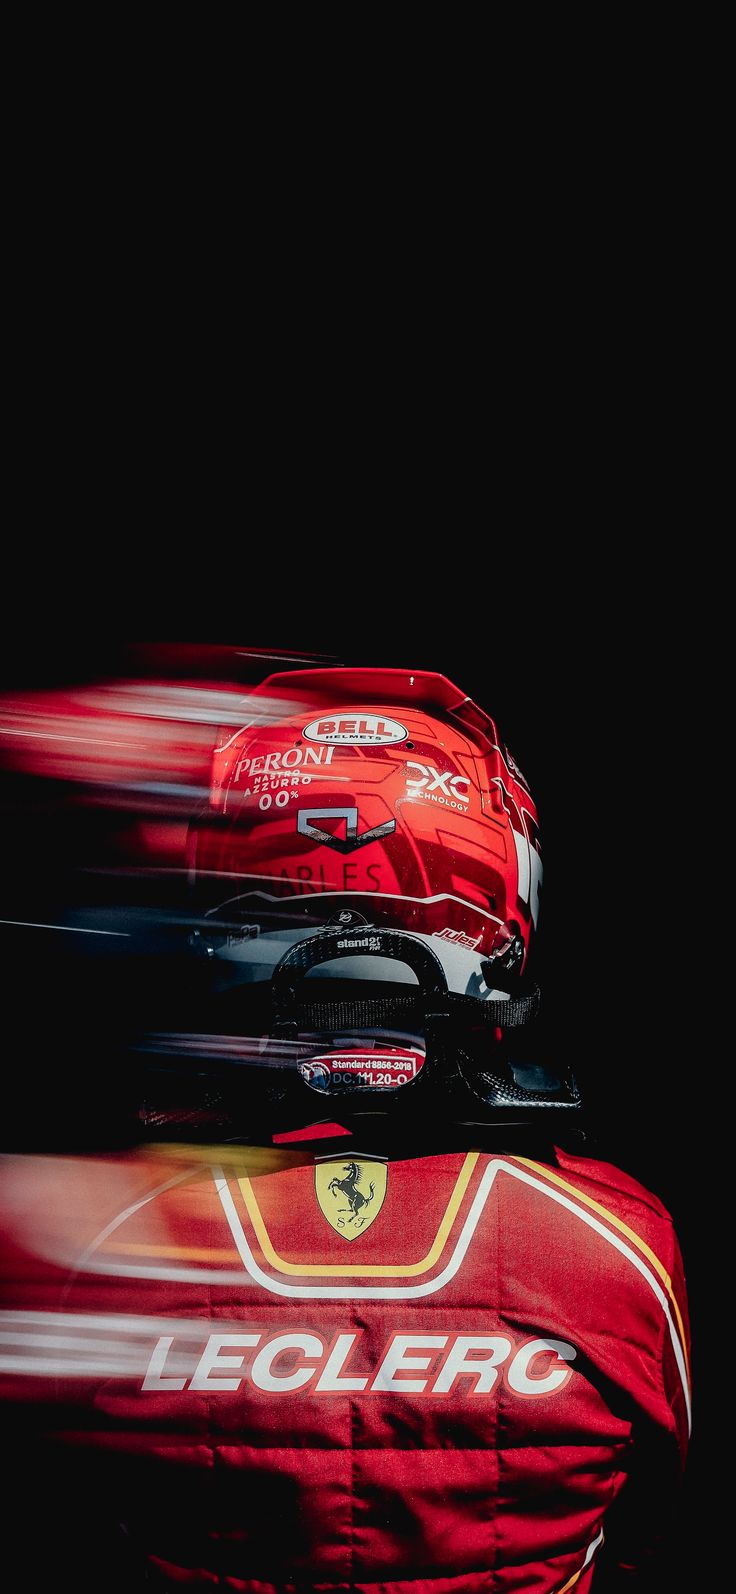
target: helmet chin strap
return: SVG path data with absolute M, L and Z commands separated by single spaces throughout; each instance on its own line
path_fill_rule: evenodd
M 517 1028 L 535 1019 L 540 1007 L 540 992 L 536 984 L 509 997 L 481 999 L 449 992 L 443 967 L 433 950 L 408 932 L 363 926 L 347 932 L 344 927 L 330 927 L 288 949 L 275 968 L 272 981 L 274 1014 L 272 1035 L 295 1039 L 302 1028 L 329 1030 L 435 1027 L 439 1020 L 465 1028 L 479 1023 L 494 1028 Z M 376 997 L 370 996 L 328 1000 L 305 996 L 301 983 L 306 975 L 318 965 L 361 954 L 400 962 L 414 971 L 419 985 Z
M 148 1124 L 175 1123 L 189 1131 L 202 1107 L 199 1065 L 192 1076 L 192 1057 L 209 1059 L 211 1083 L 205 1125 L 218 1117 L 251 1138 L 311 1125 L 324 1112 L 344 1118 L 371 1116 L 404 1135 L 421 1126 L 423 1134 L 458 1125 L 496 1126 L 520 1131 L 532 1125 L 546 1135 L 563 1120 L 576 1126 L 581 1114 L 580 1096 L 569 1068 L 527 1061 L 528 1047 L 514 1057 L 514 1039 L 536 1017 L 541 999 L 536 985 L 502 998 L 481 999 L 449 992 L 441 960 L 425 942 L 407 932 L 362 925 L 358 928 L 330 927 L 289 948 L 274 971 L 270 992 L 263 986 L 238 995 L 237 1014 L 230 1010 L 235 1033 L 224 1036 L 148 1036 L 142 1050 L 156 1053 L 153 1103 L 148 1105 Z M 427 1057 L 415 1076 L 399 1087 L 349 1083 L 323 1089 L 303 1076 L 299 1067 L 321 1051 L 339 1051 L 342 1036 L 374 1031 L 369 1040 L 407 1046 L 406 1037 L 424 1037 Z M 358 954 L 394 960 L 413 970 L 417 983 L 362 996 L 359 982 L 342 982 L 344 995 L 319 997 L 320 980 L 304 984 L 311 969 Z M 173 1110 L 157 1108 L 155 1091 L 168 1070 L 183 1099 Z M 253 1027 L 247 1046 L 237 1043 L 248 1021 Z M 185 1064 L 180 1076 L 175 1066 L 177 1057 Z M 170 1056 L 174 1068 L 158 1065 Z M 502 1044 L 492 1032 L 502 1030 Z M 263 1004 L 272 1003 L 270 1018 Z
M 521 1063 L 488 1049 L 487 1058 L 480 1062 L 473 1057 L 479 1027 L 516 1031 L 533 1020 L 540 1009 L 540 992 L 536 984 L 503 998 L 481 999 L 449 992 L 443 967 L 433 950 L 407 932 L 362 925 L 352 932 L 332 926 L 289 949 L 275 969 L 272 984 L 274 1037 L 295 1041 L 303 1031 L 331 1032 L 384 1029 L 425 1035 L 432 1064 L 424 1085 L 441 1084 L 451 1111 L 460 1106 L 457 1095 L 474 1098 L 487 1121 L 533 1121 L 543 1109 L 578 1114 L 581 1106 L 578 1088 L 568 1067 L 561 1071 Z M 399 961 L 414 971 L 418 985 L 378 996 L 349 995 L 337 1000 L 306 996 L 303 981 L 308 972 L 324 963 L 361 953 Z M 360 1094 L 364 1099 L 385 1094 L 378 1088 Z M 398 1108 L 405 1092 L 391 1093 Z

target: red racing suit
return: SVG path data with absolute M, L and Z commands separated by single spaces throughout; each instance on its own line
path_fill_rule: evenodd
M 589 1594 L 601 1545 L 619 1516 L 617 1555 L 624 1566 L 647 1554 L 681 1470 L 690 1422 L 689 1348 L 682 1268 L 671 1220 L 657 1199 L 614 1166 L 558 1152 L 546 1162 L 483 1150 L 389 1159 L 345 1150 L 340 1146 L 153 1150 L 95 1157 L 6 1157 L 0 1174 L 6 1230 L 0 1322 L 0 1386 L 7 1418 L 33 1435 L 34 1456 L 50 1448 L 59 1480 L 73 1474 L 80 1535 L 93 1478 L 124 1524 L 127 1554 L 145 1571 L 146 1587 L 219 1588 L 256 1594 L 310 1589 L 385 1594 Z

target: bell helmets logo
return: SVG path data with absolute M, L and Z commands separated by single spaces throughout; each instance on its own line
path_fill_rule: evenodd
M 404 726 L 390 718 L 370 714 L 352 715 L 342 715 L 334 711 L 330 716 L 313 720 L 303 727 L 303 734 L 307 741 L 330 744 L 363 745 L 391 745 L 407 740 L 408 732 Z

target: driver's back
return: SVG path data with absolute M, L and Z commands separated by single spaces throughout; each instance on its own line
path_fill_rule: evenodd
M 611 1521 L 619 1558 L 634 1564 L 657 1538 L 687 1442 L 689 1395 L 684 1289 L 672 1222 L 655 1197 L 610 1165 L 559 1153 L 544 1162 L 485 1150 L 384 1158 L 345 1139 L 329 1145 L 227 1149 L 224 1160 L 182 1149 L 92 1158 L 7 1158 L 1 1206 L 11 1215 L 4 1254 L 2 1394 L 40 1469 L 49 1456 L 78 1499 L 105 1499 L 124 1528 L 125 1555 L 152 1587 L 225 1588 L 263 1594 L 279 1589 L 370 1590 L 372 1594 L 586 1594 Z

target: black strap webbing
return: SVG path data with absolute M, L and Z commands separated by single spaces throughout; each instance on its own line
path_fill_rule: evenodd
M 465 1025 L 479 1023 L 504 1028 L 515 1028 L 528 1023 L 538 1014 L 540 1003 L 540 990 L 534 985 L 526 994 L 501 1000 L 484 1000 L 448 992 L 429 998 L 419 992 L 415 994 L 400 993 L 378 997 L 352 998 L 348 1000 L 297 1000 L 293 1017 L 298 1020 L 299 1028 L 308 1028 L 327 1032 L 354 1029 L 423 1029 L 427 1022 L 445 1015 L 450 1022 L 458 1018 Z

